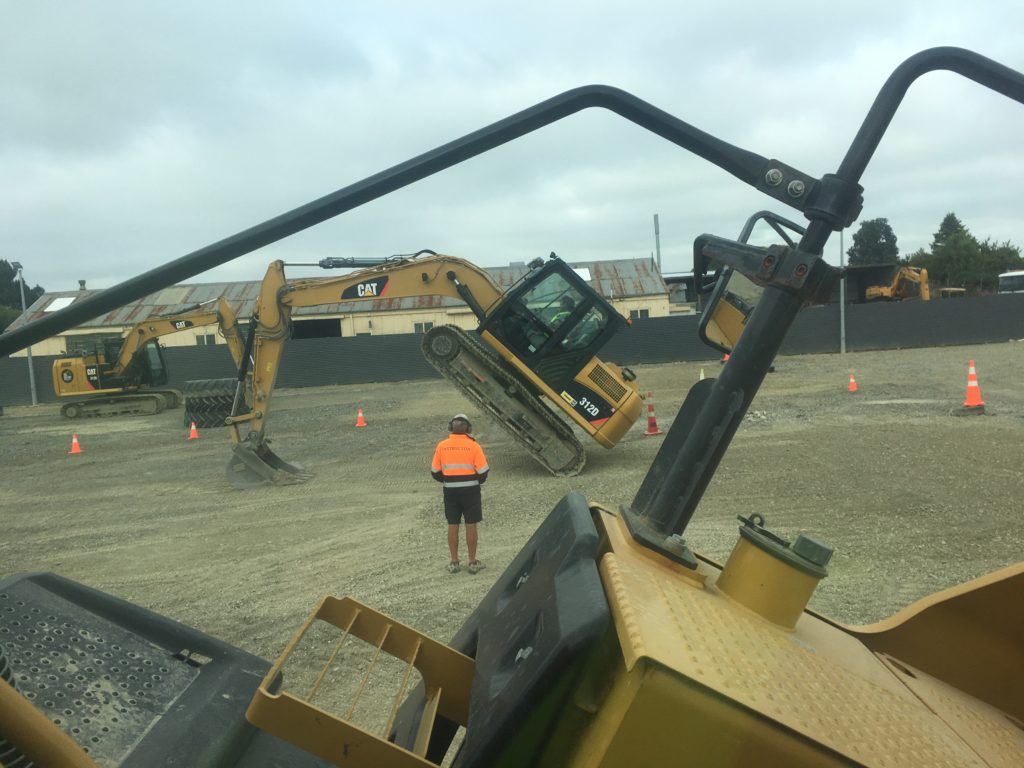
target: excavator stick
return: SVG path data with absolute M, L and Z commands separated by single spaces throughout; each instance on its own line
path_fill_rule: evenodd
M 287 462 L 280 458 L 270 449 L 268 440 L 261 439 L 257 441 L 247 440 L 233 446 L 233 452 L 226 469 L 228 480 L 235 488 L 244 490 L 263 485 L 288 485 L 304 483 L 314 476 L 300 465 Z

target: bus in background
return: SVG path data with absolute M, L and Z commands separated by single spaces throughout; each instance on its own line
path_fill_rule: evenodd
M 998 275 L 998 293 L 1024 293 L 1024 270 L 1017 270 Z

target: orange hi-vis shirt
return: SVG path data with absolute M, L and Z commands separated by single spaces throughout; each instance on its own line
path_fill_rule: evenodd
M 489 468 L 482 448 L 471 436 L 463 434 L 453 434 L 437 444 L 432 461 L 431 472 L 434 477 L 442 482 L 445 488 L 455 488 L 479 486 L 486 478 Z

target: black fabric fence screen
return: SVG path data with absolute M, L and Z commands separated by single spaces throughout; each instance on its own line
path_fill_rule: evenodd
M 1024 338 L 1024 293 L 940 300 L 846 305 L 846 350 L 855 351 L 1000 342 Z M 286 346 L 277 385 L 283 388 L 425 379 L 439 376 L 418 351 L 422 336 L 412 334 L 342 338 L 293 339 Z M 601 350 L 602 359 L 625 365 L 689 361 L 718 360 L 718 354 L 700 342 L 697 333 L 699 315 L 640 319 Z M 789 355 L 840 352 L 840 314 L 838 304 L 805 308 L 798 316 L 787 337 L 781 353 Z M 167 347 L 165 351 L 170 374 L 170 385 L 180 388 L 187 380 L 230 377 L 236 373 L 226 346 Z M 19 405 L 31 403 L 26 357 L 0 359 L 0 405 Z M 32 356 L 38 402 L 56 402 L 51 375 L 53 356 Z

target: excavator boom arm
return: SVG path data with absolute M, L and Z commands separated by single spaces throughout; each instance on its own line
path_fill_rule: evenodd
M 129 366 L 135 357 L 151 340 L 183 331 L 189 328 L 217 324 L 228 345 L 237 366 L 241 362 L 243 345 L 237 326 L 235 314 L 230 305 L 224 298 L 220 296 L 215 310 L 208 307 L 209 301 L 183 312 L 169 315 L 150 317 L 134 326 L 123 343 L 116 362 L 110 372 L 116 375 L 123 373 Z
M 270 263 L 260 289 L 251 355 L 252 374 L 247 383 L 251 412 L 229 417 L 228 426 L 236 457 L 242 456 L 242 463 L 258 475 L 266 474 L 269 467 L 290 472 L 292 468 L 271 453 L 262 439 L 284 347 L 290 333 L 291 314 L 295 308 L 321 306 L 343 302 L 415 297 L 431 295 L 452 297 L 469 304 L 480 317 L 501 300 L 502 292 L 485 271 L 463 259 L 440 254 L 433 254 L 422 258 L 382 259 L 377 265 L 335 278 L 286 280 L 284 261 Z
M 930 291 L 927 270 L 923 268 L 909 267 L 899 269 L 893 283 L 893 295 L 899 298 L 908 298 L 917 297 L 925 301 L 930 300 Z
M 865 291 L 866 300 L 871 301 L 880 299 L 889 300 L 920 299 L 926 301 L 930 300 L 930 289 L 927 269 L 909 266 L 899 266 L 895 270 L 889 284 L 868 286 Z
M 485 271 L 464 259 L 435 253 L 425 258 L 411 258 L 402 260 L 382 259 L 379 264 L 346 275 L 328 279 L 307 278 L 285 282 L 283 261 L 271 264 L 260 290 L 259 307 L 261 327 L 274 327 L 282 314 L 296 307 L 308 307 L 350 301 L 416 297 L 428 295 L 446 296 L 465 301 L 464 291 L 459 290 L 460 285 L 465 286 L 476 302 L 487 310 L 501 298 L 502 292 Z

